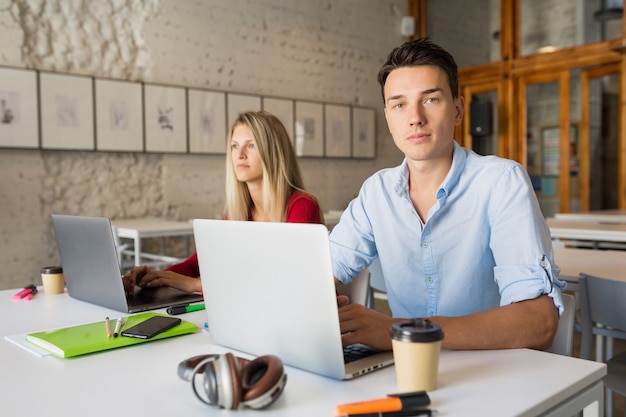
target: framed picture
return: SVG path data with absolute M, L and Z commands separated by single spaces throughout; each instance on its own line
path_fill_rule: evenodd
M 42 148 L 47 149 L 84 150 L 94 150 L 93 78 L 89 77 L 40 72 L 40 89 L 41 132 Z
M 103 151 L 144 151 L 143 109 L 142 84 L 135 82 L 95 79 L 96 143 L 96 149 Z
M 247 111 L 258 111 L 262 109 L 260 96 L 229 93 L 227 95 L 228 116 L 227 130 L 229 130 L 240 113 Z
M 375 135 L 376 129 L 375 124 L 375 110 L 371 108 L 366 108 L 352 107 L 352 155 L 356 158 L 375 158 Z
M 145 108 L 144 117 L 146 136 L 146 152 L 160 152 L 183 153 L 187 152 L 187 129 L 186 98 L 185 89 L 180 87 L 144 84 L 144 104 Z
M 199 153 L 224 154 L 226 150 L 227 128 L 226 111 L 226 98 L 225 93 L 208 91 L 193 89 L 188 89 L 189 145 L 189 149 L 191 153 Z
M 284 125 L 290 138 L 294 141 L 294 100 L 286 99 L 263 97 L 263 110 L 267 111 L 277 117 Z
M 37 73 L 31 70 L 4 68 L 0 68 L 0 147 L 17 148 L 39 148 L 39 122 L 37 100 Z
M 350 107 L 343 105 L 324 104 L 325 157 L 332 157 L 349 158 L 351 155 L 351 137 L 350 114 Z
M 323 105 L 319 103 L 296 101 L 295 108 L 295 147 L 297 156 L 312 157 L 321 157 L 324 155 L 323 130 Z

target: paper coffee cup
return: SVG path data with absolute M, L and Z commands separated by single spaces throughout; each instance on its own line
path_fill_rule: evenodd
M 64 293 L 65 281 L 62 267 L 58 266 L 49 266 L 41 269 L 41 275 L 44 291 L 47 294 L 57 294 Z
M 435 390 L 437 386 L 438 368 L 441 345 L 444 335 L 440 326 L 431 322 L 427 319 L 414 319 L 409 321 L 394 323 L 390 330 L 395 366 L 397 384 L 400 392 L 427 391 Z

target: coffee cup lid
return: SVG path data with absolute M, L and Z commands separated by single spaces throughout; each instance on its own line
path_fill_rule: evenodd
M 394 323 L 390 329 L 390 337 L 395 340 L 405 342 L 433 342 L 442 340 L 445 336 L 441 327 L 427 319 L 417 318 L 411 320 Z
M 54 274 L 63 273 L 63 270 L 61 266 L 48 266 L 42 268 L 40 273 L 43 274 Z

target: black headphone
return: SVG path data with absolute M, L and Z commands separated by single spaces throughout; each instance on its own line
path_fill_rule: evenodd
M 249 408 L 260 409 L 267 407 L 276 401 L 284 389 L 287 377 L 280 359 L 272 354 L 259 357 L 251 361 L 235 356 L 231 353 L 225 354 L 212 354 L 195 356 L 182 361 L 178 366 L 178 376 L 184 380 L 190 381 L 196 397 L 206 404 L 213 405 L 228 409 L 237 409 L 240 402 Z M 199 375 L 203 375 L 202 386 L 205 396 L 199 393 L 196 381 Z

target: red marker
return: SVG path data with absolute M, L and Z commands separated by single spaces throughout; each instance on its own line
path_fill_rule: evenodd
M 36 286 L 33 284 L 30 285 L 24 288 L 24 289 L 17 293 L 12 296 L 12 299 L 17 300 L 17 299 L 21 299 L 25 297 L 34 291 L 36 292 Z
M 25 300 L 28 301 L 32 300 L 32 299 L 37 292 L 38 292 L 37 288 L 34 288 L 30 293 L 26 295 Z

